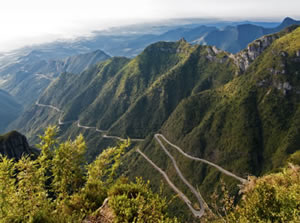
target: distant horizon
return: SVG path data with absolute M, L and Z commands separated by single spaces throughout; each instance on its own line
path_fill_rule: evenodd
M 31 47 L 54 42 L 72 41 L 81 38 L 87 38 L 92 37 L 96 34 L 102 31 L 108 31 L 111 29 L 119 29 L 129 27 L 131 26 L 146 25 L 144 26 L 153 24 L 158 25 L 164 25 L 164 22 L 168 21 L 167 26 L 172 26 L 172 21 L 185 21 L 187 22 L 177 25 L 192 24 L 198 24 L 195 22 L 193 23 L 192 20 L 198 20 L 198 21 L 202 20 L 203 24 L 218 23 L 218 22 L 222 23 L 222 22 L 226 23 L 235 22 L 255 22 L 276 23 L 280 23 L 287 17 L 291 18 L 295 20 L 299 20 L 300 16 L 298 17 L 286 16 L 282 18 L 240 18 L 203 18 L 199 17 L 199 18 L 194 17 L 186 18 L 172 18 L 157 20 L 149 21 L 145 21 L 138 23 L 130 23 L 117 25 L 117 24 L 112 25 L 108 26 L 97 29 L 93 29 L 77 34 L 79 35 L 69 36 L 57 35 L 57 36 L 49 34 L 48 36 L 37 36 L 36 39 L 32 38 L 28 39 L 24 38 L 22 42 L 14 47 L 10 46 L 3 47 L 2 48 L 0 44 L 0 54 L 5 54 L 26 47 Z M 207 20 L 207 22 L 204 21 Z M 28 40 L 28 42 L 25 41 Z
M 300 0 L 287 0 L 283 2 L 275 0 L 255 0 L 244 2 L 237 0 L 217 1 L 219 0 L 185 0 L 184 2 L 180 0 L 130 0 L 126 1 L 114 0 L 107 1 L 89 0 L 82 1 L 78 0 L 47 0 L 43 1 L 33 0 L 21 1 L 15 0 L 11 0 L 0 3 L 0 18 L 2 22 L 1 26 L 0 45 L 0 52 L 6 52 L 34 44 L 40 44 L 55 41 L 59 39 L 70 39 L 92 35 L 95 32 L 113 27 L 118 27 L 122 26 L 146 23 L 158 23 L 159 21 L 193 19 L 207 19 L 225 21 L 243 21 L 280 22 L 286 17 L 290 17 L 294 19 L 300 19 L 299 11 L 300 5 Z

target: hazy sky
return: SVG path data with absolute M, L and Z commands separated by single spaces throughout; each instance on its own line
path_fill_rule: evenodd
M 113 25 L 122 24 L 128 24 L 137 22 L 170 18 L 198 17 L 205 18 L 246 19 L 266 20 L 270 19 L 279 21 L 287 16 L 300 19 L 300 0 L 197 0 L 93 0 L 3 0 L 0 4 L 0 19 L 1 23 L 0 44 L 0 51 L 11 49 L 27 44 L 38 42 L 53 40 L 57 38 L 67 38 L 87 34 L 92 30 L 99 29 Z

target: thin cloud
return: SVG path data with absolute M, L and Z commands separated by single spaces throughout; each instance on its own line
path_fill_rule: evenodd
M 0 9 L 1 30 L 0 41 L 0 51 L 15 48 L 27 44 L 38 42 L 49 41 L 59 38 L 68 38 L 87 34 L 91 31 L 119 24 L 130 24 L 145 21 L 172 18 L 199 17 L 233 19 L 260 19 L 264 20 L 268 19 L 279 20 L 286 16 L 290 16 L 295 18 L 299 18 L 300 0 L 254 0 L 250 1 L 232 0 L 146 0 L 112 0 L 108 1 L 94 0 L 87 0 L 83 1 L 75 0 L 28 0 L 24 1 L 14 0 L 0 2 Z

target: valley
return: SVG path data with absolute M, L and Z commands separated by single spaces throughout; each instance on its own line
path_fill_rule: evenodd
M 182 154 L 190 159 L 199 161 L 214 167 L 224 174 L 234 178 L 241 182 L 242 184 L 246 184 L 247 180 L 243 179 L 215 164 L 209 161 L 188 155 L 188 154 L 184 153 L 182 149 L 168 141 L 162 134 L 155 134 L 154 137 L 159 144 L 163 150 L 169 157 L 172 161 L 178 175 L 183 182 L 188 186 L 191 191 L 196 197 L 199 203 L 201 208 L 199 211 L 194 209 L 191 204 L 192 203 L 172 182 L 164 171 L 155 164 L 142 152 L 138 148 L 136 151 L 142 156 L 156 169 L 162 174 L 170 186 L 182 199 L 187 205 L 195 217 L 200 218 L 204 215 L 205 210 L 204 203 L 202 196 L 185 178 L 177 165 L 176 161 L 172 155 L 168 151 L 165 147 L 162 142 L 159 138 L 160 137 L 166 142 L 170 145 L 178 150 Z M 101 133 L 108 132 L 104 130 L 100 130 L 95 127 L 88 126 L 84 126 L 80 125 L 79 120 L 77 120 L 77 127 L 90 130 L 94 130 Z M 36 105 L 42 107 L 47 107 L 56 111 L 62 114 L 62 111 L 56 107 L 52 105 L 47 105 L 41 104 L 37 102 Z M 125 141 L 127 140 L 117 136 L 112 136 L 104 134 L 100 137 L 112 139 L 116 139 L 121 141 Z M 131 138 L 130 141 L 135 142 L 141 142 L 145 139 L 137 139 Z M 71 122 L 73 121 L 61 122 L 59 118 L 59 125 L 64 125 Z
M 238 205 L 253 205 L 243 199 L 265 176 L 292 171 L 297 172 L 300 161 L 299 151 L 300 131 L 300 22 L 287 17 L 280 23 L 248 22 L 225 22 L 198 23 L 133 26 L 112 29 L 97 33 L 88 38 L 79 38 L 72 41 L 61 41 L 26 47 L 0 56 L 0 133 L 11 132 L 0 139 L 15 135 L 16 141 L 3 141 L 3 154 L 24 162 L 21 153 L 10 146 L 16 142 L 21 142 L 18 148 L 25 147 L 24 154 L 44 157 L 36 163 L 33 158 L 32 165 L 37 169 L 43 165 L 50 165 L 45 156 L 52 155 L 47 158 L 58 165 L 67 160 L 63 148 L 70 149 L 70 154 L 86 160 L 74 169 L 84 176 L 78 190 L 62 195 L 66 197 L 74 195 L 71 206 L 77 208 L 76 199 L 83 199 L 79 194 L 91 190 L 101 191 L 97 202 L 106 200 L 100 209 L 112 204 L 111 198 L 124 189 L 114 189 L 113 183 L 121 185 L 125 182 L 141 182 L 136 177 L 144 179 L 153 191 L 166 199 L 160 201 L 168 203 L 167 210 L 170 216 L 186 222 L 196 222 L 200 219 L 231 217 L 238 212 Z M 93 180 L 89 175 L 103 170 L 114 173 Z M 30 145 L 36 145 L 40 150 L 28 145 L 26 139 L 14 129 L 26 135 Z M 80 173 L 80 165 L 85 166 L 86 173 Z M 3 166 L 10 162 L 1 156 Z M 95 199 L 91 194 L 85 195 L 84 199 Z M 85 212 L 83 219 L 90 218 Z M 55 165 L 46 167 L 55 170 Z M 72 153 L 72 147 L 79 150 Z M 21 163 L 15 168 L 23 168 Z M 92 173 L 86 170 L 95 168 Z M 89 188 L 83 188 L 84 182 Z M 54 196 L 54 200 L 62 199 Z M 100 189 L 104 184 L 106 189 Z

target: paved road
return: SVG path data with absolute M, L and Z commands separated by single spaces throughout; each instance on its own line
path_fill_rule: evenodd
M 167 182 L 170 186 L 182 199 L 187 205 L 195 217 L 199 218 L 203 216 L 205 208 L 204 207 L 204 202 L 201 195 L 185 178 L 177 165 L 176 161 L 163 144 L 160 139 L 161 138 L 168 144 L 176 149 L 183 155 L 188 158 L 194 160 L 199 161 L 214 167 L 221 172 L 238 180 L 243 183 L 249 182 L 247 180 L 240 177 L 209 161 L 200 158 L 194 157 L 186 153 L 179 147 L 169 141 L 161 134 L 155 134 L 154 137 L 164 151 L 169 157 L 172 161 L 172 163 L 178 175 L 184 183 L 188 186 L 190 190 L 196 197 L 200 206 L 200 210 L 196 210 L 194 209 L 190 200 L 172 183 L 165 172 L 161 169 L 154 163 L 143 153 L 137 148 L 137 152 L 143 156 L 151 165 L 163 175 Z M 62 122 L 60 118 L 58 119 L 59 125 L 62 125 L 74 122 L 77 122 L 77 127 L 87 129 L 93 129 L 97 132 L 104 133 L 108 130 L 102 130 L 95 127 L 87 126 L 80 125 L 79 120 Z M 58 112 L 62 113 L 63 111 L 56 107 L 51 105 L 47 105 L 36 102 L 36 105 L 42 107 L 47 107 L 55 110 Z M 103 134 L 101 137 L 106 138 L 116 139 L 122 141 L 127 140 L 118 136 Z M 130 139 L 131 141 L 135 141 L 140 142 L 145 140 L 143 139 Z
M 61 116 L 58 121 L 58 124 L 61 125 L 71 124 L 72 123 L 77 121 L 63 121 L 65 122 L 61 121 Z
M 105 134 L 101 136 L 104 138 L 108 138 L 115 139 L 122 141 L 126 141 L 127 139 L 122 138 L 118 136 L 108 135 Z M 140 142 L 145 140 L 144 139 L 130 138 L 129 137 L 130 141 Z
M 48 79 L 48 80 L 52 81 L 56 78 L 52 78 L 44 74 L 41 74 L 37 73 L 34 75 L 40 78 Z
M 196 197 L 200 206 L 200 211 L 198 211 L 194 210 L 193 214 L 197 217 L 201 217 L 204 213 L 204 203 L 201 196 L 198 192 L 186 179 L 183 175 L 178 166 L 177 165 L 176 161 L 169 151 L 167 150 L 159 138 L 159 134 L 155 134 L 154 136 L 156 140 L 159 144 L 160 146 L 169 157 L 172 161 L 174 167 L 178 175 L 184 183 L 188 186 L 190 190 Z
M 102 137 L 104 138 L 108 138 L 115 139 L 122 141 L 126 141 L 126 139 L 116 136 L 112 136 L 104 134 Z
M 102 133 L 107 132 L 107 130 L 103 130 L 96 128 L 96 132 L 98 132 Z
M 167 143 L 179 151 L 181 154 L 190 159 L 202 162 L 214 167 L 224 174 L 234 178 L 238 180 L 243 183 L 249 182 L 247 180 L 240 177 L 229 171 L 228 171 L 221 167 L 216 164 L 201 158 L 194 157 L 186 153 L 179 147 L 173 144 L 169 141 L 161 134 L 155 134 L 155 138 L 160 141 L 159 138 L 160 137 Z
M 80 125 L 79 119 L 77 122 L 77 126 L 78 128 L 91 129 L 95 129 L 96 131 L 96 127 L 84 126 Z
M 60 109 L 54 106 L 50 105 L 41 104 L 38 102 L 36 102 L 36 105 L 42 107 L 46 107 L 56 110 L 58 112 L 62 112 Z
M 201 209 L 199 210 L 195 210 L 192 205 L 191 201 L 177 188 L 168 177 L 166 173 L 154 163 L 142 152 L 138 149 L 137 148 L 137 152 L 141 154 L 153 167 L 161 173 L 171 188 L 177 193 L 190 209 L 194 216 L 199 218 L 203 216 L 204 212 L 204 209 L 202 200 L 200 200 Z M 182 175 L 179 169 L 179 176 L 182 176 L 184 180 L 185 179 Z M 197 195 L 197 196 L 196 196 L 198 200 L 199 201 L 198 197 L 199 197 L 198 193 L 196 191 Z
M 79 121 L 80 120 L 68 121 L 63 122 L 60 117 L 58 121 L 58 124 L 61 125 L 69 124 L 75 122 L 77 122 L 77 126 L 78 128 L 82 128 L 87 130 L 89 129 L 93 129 L 97 132 L 104 133 L 109 132 L 106 130 L 102 130 L 95 127 L 81 125 Z M 40 107 L 47 107 L 51 109 L 53 109 L 60 113 L 63 113 L 63 111 L 56 107 L 52 105 L 49 105 L 41 104 L 38 102 L 36 102 L 36 105 Z M 122 138 L 118 136 L 116 136 L 104 134 L 104 135 L 101 136 L 104 138 L 116 139 L 122 141 L 126 141 L 127 139 Z M 139 142 L 144 141 L 144 139 L 130 138 L 130 141 Z

